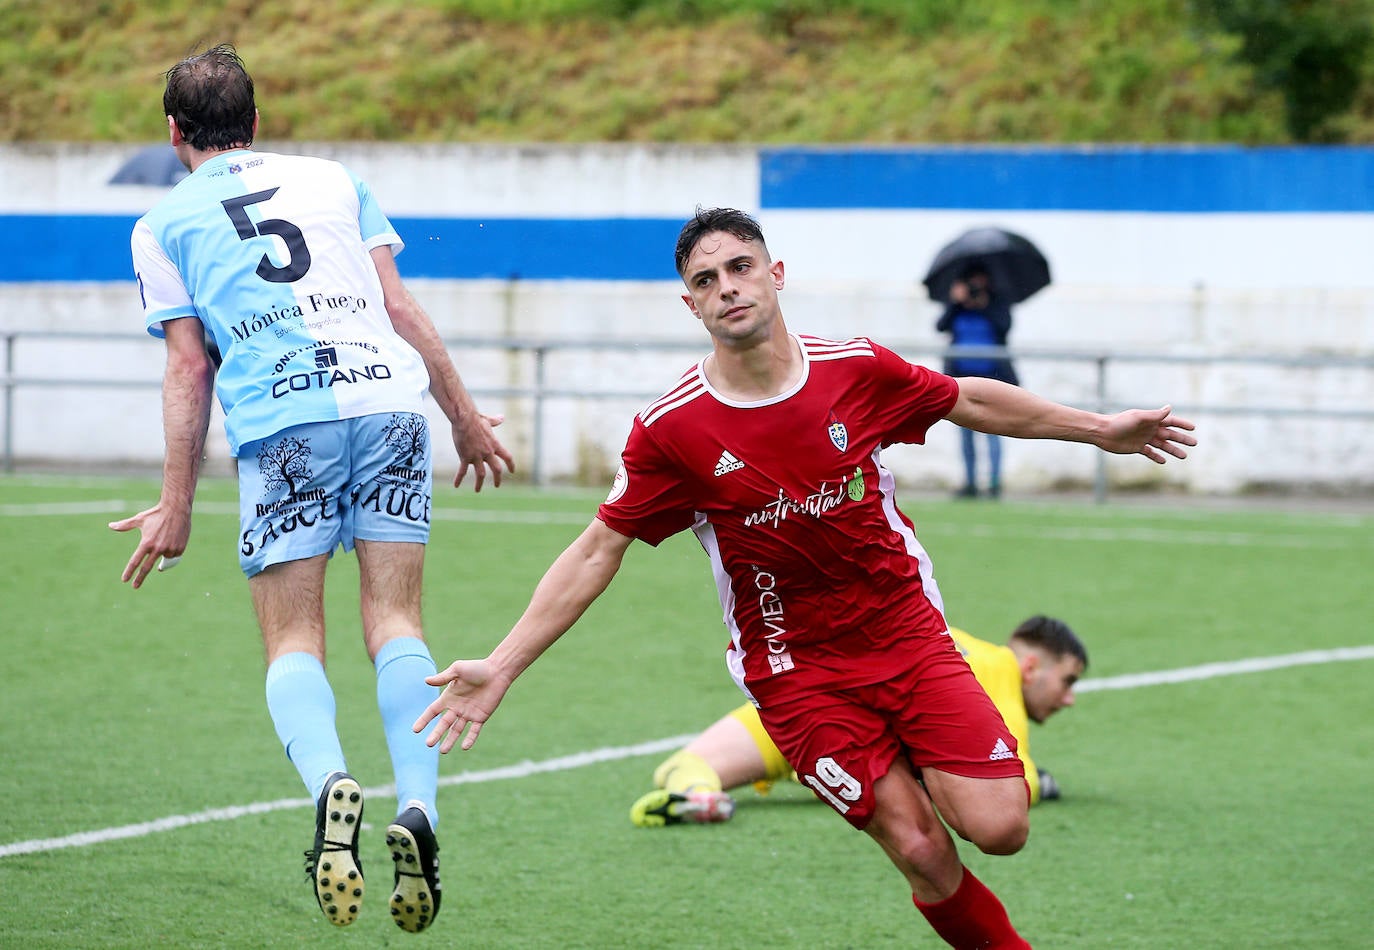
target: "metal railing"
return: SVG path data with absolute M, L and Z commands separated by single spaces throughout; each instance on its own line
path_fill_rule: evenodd
M 464 337 L 444 339 L 451 351 L 494 350 L 531 361 L 525 374 L 532 382 L 517 386 L 469 386 L 475 398 L 527 399 L 531 401 L 532 483 L 542 486 L 548 483 L 545 456 L 547 404 L 556 399 L 649 401 L 662 394 L 662 387 L 653 391 L 561 385 L 550 377 L 550 356 L 564 352 L 658 354 L 680 352 L 696 356 L 707 352 L 707 341 L 544 340 Z M 912 345 L 882 341 L 908 358 L 935 361 L 948 356 L 1061 362 L 1091 366 L 1093 377 L 1093 404 L 1083 407 L 1108 413 L 1125 407 L 1110 396 L 1109 382 L 1113 366 L 1133 364 L 1190 365 L 1245 365 L 1307 369 L 1349 369 L 1374 371 L 1374 355 L 1346 356 L 1318 354 L 1218 354 L 1132 353 L 1090 350 Z M 3 374 L 0 379 L 3 418 L 0 422 L 0 464 L 6 472 L 14 470 L 15 393 L 22 388 L 97 389 L 160 389 L 161 378 L 121 379 L 95 375 L 62 375 L 20 372 L 16 366 L 17 345 L 24 340 L 79 344 L 111 343 L 140 344 L 161 349 L 161 344 L 145 334 L 20 330 L 3 332 Z M 1321 418 L 1374 422 L 1374 408 L 1191 403 L 1174 407 L 1180 414 Z M 1108 493 L 1106 456 L 1099 453 L 1094 478 L 1094 498 L 1105 502 Z

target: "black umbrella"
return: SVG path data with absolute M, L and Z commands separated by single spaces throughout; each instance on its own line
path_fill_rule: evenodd
M 923 280 L 931 300 L 948 303 L 951 284 L 964 276 L 973 267 L 980 266 L 987 271 L 994 293 L 1011 303 L 1020 303 L 1049 284 L 1051 279 L 1047 260 L 1036 246 L 1023 236 L 999 228 L 985 227 L 967 231 L 941 249 L 936 256 Z
M 124 163 L 109 180 L 108 184 L 125 184 L 169 187 L 176 184 L 189 173 L 170 144 L 165 144 L 143 147 Z

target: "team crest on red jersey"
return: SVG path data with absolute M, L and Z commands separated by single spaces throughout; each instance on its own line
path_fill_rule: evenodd
M 829 424 L 828 433 L 831 441 L 840 452 L 846 451 L 848 440 L 847 428 L 840 421 L 833 421 Z
M 628 473 L 622 460 L 614 477 L 612 487 L 606 500 L 606 504 L 612 504 L 619 500 L 625 493 L 628 487 Z

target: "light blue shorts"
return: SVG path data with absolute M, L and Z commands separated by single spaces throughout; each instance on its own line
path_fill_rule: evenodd
M 240 510 L 240 565 L 249 578 L 271 565 L 354 548 L 354 539 L 426 543 L 430 532 L 433 464 L 428 423 L 424 416 L 412 413 L 383 413 L 342 420 L 303 424 L 242 446 L 238 459 Z

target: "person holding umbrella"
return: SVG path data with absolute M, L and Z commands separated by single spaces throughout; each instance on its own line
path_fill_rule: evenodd
M 951 285 L 949 302 L 935 325 L 937 332 L 949 334 L 954 348 L 978 347 L 982 348 L 1005 347 L 1012 322 L 1011 306 L 995 293 L 987 270 L 976 263 Z M 1020 385 L 1011 358 L 982 355 L 965 355 L 946 358 L 944 366 L 945 374 L 957 377 L 978 376 L 996 379 L 1012 385 Z M 964 485 L 955 495 L 961 498 L 978 498 L 976 441 L 973 430 L 961 427 L 960 432 L 965 475 Z M 999 498 L 1001 493 L 1001 437 L 988 432 L 987 439 L 988 497 Z
M 1011 304 L 1025 299 L 1049 283 L 1048 265 L 1043 255 L 1027 239 L 995 227 L 968 231 L 940 251 L 924 281 L 932 298 L 947 304 L 936 324 L 936 332 L 949 334 L 954 349 L 1005 348 L 1012 323 Z M 956 353 L 945 360 L 944 373 L 957 377 L 979 376 L 1020 385 L 1011 358 L 986 352 Z M 975 431 L 961 427 L 961 442 L 966 481 L 955 497 L 978 498 Z M 986 435 L 988 450 L 988 497 L 999 498 L 1001 493 L 1001 437 L 990 433 Z

